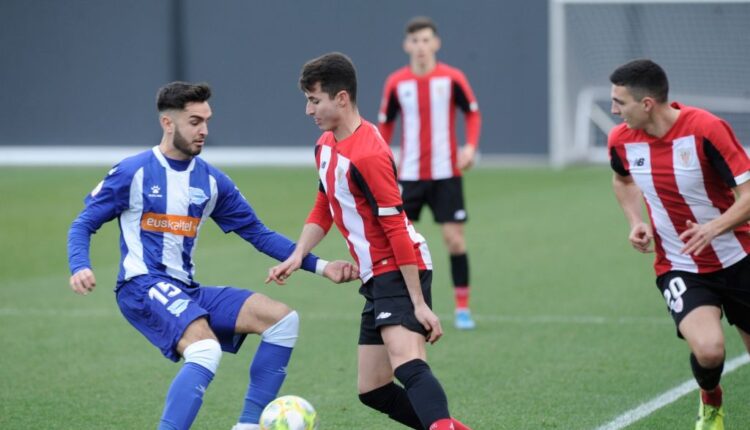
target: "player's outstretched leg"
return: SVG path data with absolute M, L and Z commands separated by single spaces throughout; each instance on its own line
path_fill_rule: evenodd
M 257 313 L 280 313 L 284 316 L 278 319 L 272 325 L 261 332 L 261 341 L 250 367 L 250 381 L 245 400 L 243 409 L 237 424 L 232 428 L 236 430 L 254 430 L 259 428 L 258 423 L 262 411 L 269 402 L 276 398 L 286 376 L 286 369 L 298 336 L 299 322 L 299 317 L 296 311 L 291 311 L 283 304 L 256 293 L 247 300 L 254 302 L 247 311 L 243 306 L 243 311 L 255 312 L 254 319 L 262 321 L 264 316 Z
M 174 379 L 167 394 L 165 406 L 158 429 L 163 430 L 178 430 L 189 429 L 195 418 L 201 406 L 204 393 L 213 378 L 221 358 L 222 352 L 219 343 L 213 339 L 204 339 L 193 343 L 186 347 L 182 354 L 185 359 L 185 363 Z

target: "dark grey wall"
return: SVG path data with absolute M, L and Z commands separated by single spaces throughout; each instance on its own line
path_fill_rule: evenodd
M 3 64 L 0 70 L 2 90 L 0 145 L 151 145 L 161 136 L 154 108 L 154 95 L 159 86 L 173 79 L 210 82 L 215 91 L 211 102 L 214 113 L 209 138 L 212 145 L 283 146 L 311 146 L 319 132 L 304 114 L 304 98 L 297 88 L 298 73 L 304 61 L 334 49 L 350 55 L 358 69 L 360 112 L 374 122 L 385 76 L 408 61 L 401 48 L 404 22 L 416 14 L 430 15 L 437 22 L 444 43 L 438 59 L 463 69 L 477 94 L 484 119 L 481 144 L 485 153 L 545 153 L 547 149 L 547 0 L 518 0 L 502 2 L 487 0 L 462 1 L 336 0 L 258 2 L 241 0 L 205 1 L 197 0 L 67 0 L 0 0 L 0 52 Z

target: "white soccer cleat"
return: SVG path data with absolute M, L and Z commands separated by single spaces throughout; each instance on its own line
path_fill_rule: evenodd
M 260 428 L 259 424 L 242 423 L 238 423 L 233 426 L 231 430 L 260 430 Z

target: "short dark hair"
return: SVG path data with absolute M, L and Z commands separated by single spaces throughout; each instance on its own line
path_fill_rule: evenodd
M 421 30 L 427 28 L 432 29 L 433 33 L 436 34 L 438 33 L 436 24 L 431 18 L 424 16 L 418 16 L 411 19 L 406 25 L 405 30 L 406 34 L 410 34 Z
M 170 110 L 183 110 L 188 103 L 195 102 L 201 103 L 207 101 L 211 95 L 211 89 L 207 83 L 203 83 L 193 84 L 188 82 L 176 81 L 165 85 L 158 90 L 157 97 L 157 108 L 159 112 Z
M 356 72 L 351 59 L 342 53 L 336 52 L 331 52 L 323 55 L 307 62 L 303 67 L 299 82 L 300 89 L 304 91 L 312 91 L 316 83 L 320 83 L 321 90 L 326 93 L 332 98 L 341 91 L 347 91 L 353 104 L 356 104 L 357 85 Z
M 620 66 L 610 75 L 609 80 L 615 85 L 627 87 L 633 96 L 638 100 L 646 96 L 653 97 L 658 103 L 662 103 L 666 102 L 668 98 L 669 86 L 667 76 L 664 70 L 657 64 L 649 59 L 636 59 Z

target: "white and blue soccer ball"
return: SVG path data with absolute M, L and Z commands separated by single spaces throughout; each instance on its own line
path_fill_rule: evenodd
M 300 397 L 292 395 L 286 395 L 278 398 L 269 403 L 264 409 L 260 418 L 260 430 L 317 430 L 319 426 L 319 420 L 316 412 L 312 405 L 307 401 Z

